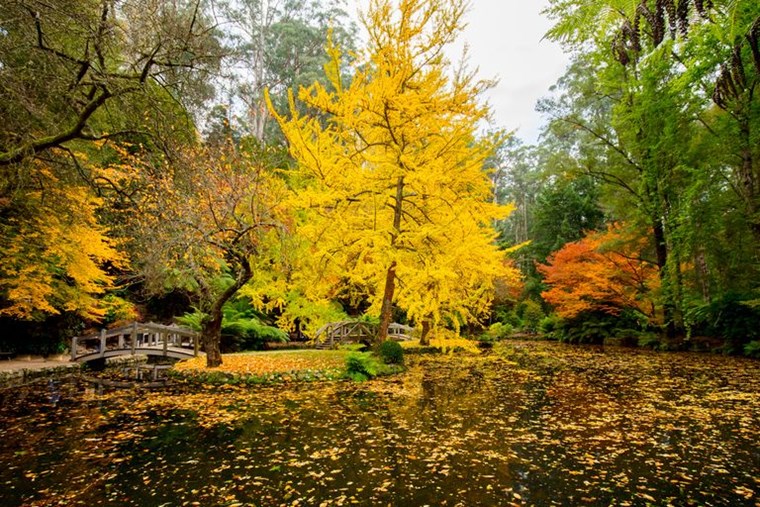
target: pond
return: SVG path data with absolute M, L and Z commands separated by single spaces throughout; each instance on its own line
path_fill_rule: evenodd
M 0 505 L 224 506 L 431 505 L 757 505 L 760 500 L 760 362 L 720 356 L 566 346 L 543 342 L 509 342 L 480 357 L 418 356 L 406 374 L 364 383 L 332 382 L 244 389 L 235 387 L 202 388 L 177 385 L 158 390 L 101 390 L 80 377 L 0 390 Z

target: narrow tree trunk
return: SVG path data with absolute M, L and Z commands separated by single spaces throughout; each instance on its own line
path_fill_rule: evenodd
M 381 309 L 380 322 L 377 338 L 377 344 L 382 343 L 387 340 L 388 334 L 388 330 L 392 317 L 392 307 L 393 297 L 395 290 L 395 274 L 396 262 L 393 260 L 387 271 L 384 292 Z
M 425 346 L 430 345 L 429 337 L 429 333 L 431 329 L 431 324 L 428 319 L 424 319 L 421 324 L 422 326 L 420 341 L 420 345 Z
M 760 244 L 760 211 L 758 202 L 760 199 L 760 188 L 758 188 L 758 175 L 755 174 L 755 164 L 752 147 L 750 126 L 748 120 L 743 118 L 740 122 L 740 135 L 742 142 L 741 154 L 742 162 L 738 177 L 742 191 L 742 197 L 744 201 L 747 218 L 756 244 Z
M 380 324 L 376 340 L 378 344 L 384 342 L 388 336 L 388 328 L 391 322 L 393 297 L 395 292 L 396 266 L 396 262 L 394 259 L 387 270 L 382 303 L 380 318 Z M 396 241 L 401 232 L 401 225 L 404 183 L 403 175 L 397 179 L 395 200 L 393 208 L 394 212 L 393 233 L 392 231 L 390 246 L 393 251 Z
M 667 336 L 671 338 L 676 336 L 676 331 L 674 309 L 670 285 L 671 281 L 668 275 L 668 250 L 666 241 L 664 228 L 661 219 L 655 217 L 653 225 L 653 229 L 658 271 L 663 293 L 663 318 Z
M 207 359 L 207 368 L 219 367 L 222 363 L 220 346 L 221 342 L 221 330 L 223 315 L 223 305 L 236 294 L 239 289 L 252 278 L 252 273 L 249 262 L 246 258 L 240 259 L 241 265 L 241 269 L 234 283 L 223 292 L 214 302 L 207 316 L 202 325 L 202 337 Z

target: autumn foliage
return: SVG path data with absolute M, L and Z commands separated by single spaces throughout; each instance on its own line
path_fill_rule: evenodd
M 351 65 L 352 78 L 346 82 L 344 56 L 336 46 L 328 48 L 332 61 L 325 67 L 330 86 L 315 83 L 291 98 L 290 117 L 275 114 L 298 164 L 297 195 L 304 219 L 299 232 L 312 243 L 317 283 L 334 290 L 345 281 L 364 292 L 370 303 L 369 313 L 381 316 L 379 341 L 390 320 L 392 303 L 404 309 L 411 320 L 431 324 L 469 322 L 487 312 L 494 292 L 494 279 L 517 279 L 517 273 L 504 263 L 504 253 L 497 250 L 492 222 L 508 215 L 512 207 L 494 205 L 491 184 L 484 167 L 494 143 L 477 138 L 477 125 L 488 117 L 488 108 L 478 100 L 489 83 L 475 79 L 470 73 L 453 69 L 443 52 L 463 28 L 464 2 L 402 0 L 397 9 L 391 1 L 374 1 L 364 20 L 369 37 L 368 47 Z M 302 114 L 298 104 L 321 114 Z
M 0 292 L 5 300 L 5 306 L 0 309 L 0 314 L 26 320 L 41 319 L 45 316 L 67 312 L 75 313 L 92 320 L 99 320 L 106 311 L 100 297 L 115 284 L 114 270 L 126 267 L 128 262 L 117 242 L 109 234 L 108 228 L 100 223 L 98 213 L 104 202 L 86 183 L 74 184 L 56 172 L 54 164 L 33 160 L 24 167 L 34 177 L 37 187 L 17 197 L 12 209 L 2 210 L 5 218 L 0 224 L 0 249 L 3 253 L 0 269 Z M 85 154 L 71 152 L 80 167 L 91 171 L 93 181 L 99 178 L 110 180 L 119 177 L 115 168 L 104 168 L 90 162 Z
M 659 285 L 656 266 L 640 258 L 642 241 L 633 237 L 620 225 L 612 225 L 606 231 L 592 233 L 578 241 L 567 244 L 548 258 L 547 263 L 538 265 L 538 270 L 544 277 L 544 281 L 550 288 L 542 293 L 543 298 L 555 307 L 557 314 L 564 318 L 573 318 L 584 312 L 599 311 L 616 316 L 626 309 L 634 309 L 653 319 L 655 315 L 654 294 Z

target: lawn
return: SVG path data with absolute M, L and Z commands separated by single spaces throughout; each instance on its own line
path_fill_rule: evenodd
M 345 370 L 345 360 L 349 350 L 307 350 L 262 351 L 227 354 L 223 355 L 223 365 L 213 368 L 206 368 L 206 357 L 202 356 L 177 363 L 173 370 L 182 377 L 210 379 L 245 380 L 266 382 L 270 381 L 313 380 L 330 380 L 342 377 Z

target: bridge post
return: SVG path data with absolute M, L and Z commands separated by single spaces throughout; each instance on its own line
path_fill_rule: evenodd
M 78 339 L 76 336 L 72 338 L 71 349 L 71 361 L 75 361 L 76 359 L 78 343 Z
M 136 351 L 137 337 L 137 322 L 133 322 L 132 324 L 131 339 L 131 352 L 134 357 Z
M 106 330 L 104 327 L 102 330 L 101 328 L 99 347 L 100 357 L 104 357 L 106 346 Z
M 194 356 L 198 357 L 199 353 L 199 345 L 200 337 L 199 333 L 193 333 L 192 337 L 194 348 Z
M 169 336 L 170 336 L 168 332 L 162 332 L 164 333 L 159 333 L 158 336 L 163 336 L 163 354 L 166 358 L 168 349 Z

